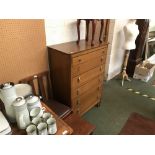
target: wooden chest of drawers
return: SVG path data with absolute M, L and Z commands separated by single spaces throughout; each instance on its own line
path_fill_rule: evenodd
M 87 43 L 85 41 L 81 41 L 79 45 L 76 44 L 76 42 L 71 42 L 50 46 L 48 48 L 49 66 L 51 75 L 53 90 L 54 98 L 62 103 L 71 107 L 74 113 L 78 113 L 78 114 L 82 115 L 90 109 L 101 101 L 103 85 L 103 81 L 105 65 L 107 49 L 108 44 L 105 43 L 92 47 Z

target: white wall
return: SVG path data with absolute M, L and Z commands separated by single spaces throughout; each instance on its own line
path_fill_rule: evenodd
M 108 80 L 112 79 L 115 76 L 120 73 L 124 57 L 124 51 L 123 47 L 124 43 L 124 39 L 123 28 L 125 24 L 126 24 L 128 20 L 116 20 L 112 19 L 110 20 L 109 35 L 108 41 L 109 43 L 107 55 L 105 70 L 105 78 Z M 77 40 L 77 36 L 76 19 L 62 19 L 58 20 L 50 19 L 52 20 L 49 19 L 45 20 L 46 42 L 47 46 L 50 45 L 62 43 L 64 42 L 75 41 Z M 81 21 L 80 30 L 81 28 L 81 39 L 84 39 L 85 37 L 85 22 L 83 21 Z
M 110 44 L 109 49 L 110 51 L 108 52 L 107 59 L 109 56 L 109 65 L 107 73 L 108 75 L 107 80 L 110 80 L 111 79 L 121 72 L 123 60 L 124 60 L 124 56 L 125 52 L 124 47 L 123 49 L 125 39 L 124 36 L 123 28 L 128 21 L 128 19 L 122 20 L 116 19 L 114 23 L 114 28 L 112 33 L 111 31 L 112 36 L 113 37 L 108 39 L 111 41 L 111 46 Z M 109 37 L 111 37 L 110 35 Z
M 46 19 L 45 22 L 46 39 L 46 44 L 49 45 L 57 44 L 65 42 L 73 41 L 77 40 L 77 32 L 76 23 L 76 19 L 64 19 L 66 20 L 62 19 L 56 20 L 53 19 L 49 20 L 51 19 Z M 81 21 L 80 29 L 81 31 L 81 39 L 84 39 L 85 37 L 85 25 L 84 21 Z
M 115 20 L 114 19 L 110 19 L 109 29 L 108 38 L 108 44 L 109 42 L 108 47 L 107 56 L 106 60 L 105 71 L 105 79 L 108 79 L 108 75 L 110 64 L 111 49 L 113 40 L 113 35 L 115 23 Z
M 155 31 L 155 19 L 150 19 L 149 31 Z

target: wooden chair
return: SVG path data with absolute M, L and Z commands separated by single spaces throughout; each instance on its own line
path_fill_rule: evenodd
M 49 71 L 44 71 L 44 72 L 32 75 L 19 81 L 19 83 L 27 83 L 31 85 L 33 90 L 33 94 L 39 96 L 44 103 L 48 105 L 53 111 L 69 125 L 70 125 L 73 130 L 73 134 L 76 135 L 84 135 L 93 134 L 94 129 L 95 131 L 95 126 L 85 120 L 82 119 L 79 115 L 75 114 L 72 113 L 71 108 L 63 104 L 58 102 L 53 99 L 52 86 L 49 74 Z
M 77 42 L 79 45 L 80 39 L 80 26 L 81 20 L 85 20 L 86 22 L 86 36 L 85 40 L 88 41 L 89 39 L 89 25 L 91 21 L 92 23 L 92 35 L 91 46 L 94 46 L 95 39 L 95 35 L 96 31 L 97 22 L 100 22 L 101 26 L 99 36 L 99 43 L 103 43 L 101 42 L 106 41 L 106 36 L 107 38 L 108 34 L 109 20 L 107 19 L 108 20 L 104 19 L 77 19 L 77 30 L 78 38 Z M 105 30 L 104 35 L 103 33 L 104 28 L 105 26 Z M 102 39 L 102 34 L 103 34 L 103 38 Z
M 71 113 L 71 109 L 67 106 L 54 100 L 53 98 L 52 87 L 50 80 L 49 72 L 48 71 L 44 71 L 44 72 L 39 73 L 25 78 L 19 81 L 19 83 L 26 83 L 31 85 L 32 86 L 33 94 L 40 97 L 40 99 L 50 107 L 60 118 L 64 118 Z

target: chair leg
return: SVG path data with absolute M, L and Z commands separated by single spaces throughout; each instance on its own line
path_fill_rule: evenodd
M 104 25 L 104 21 L 105 20 L 101 19 L 101 27 L 100 31 L 99 42 L 102 43 L 103 41 L 102 36 Z
M 86 41 L 88 41 L 89 35 L 89 26 L 90 20 L 86 20 Z
M 80 26 L 81 20 L 79 18 L 77 21 L 77 29 L 78 37 L 77 44 L 79 44 L 80 40 Z
M 94 46 L 94 38 L 95 40 L 94 36 L 95 38 L 96 25 L 97 20 L 92 20 L 92 37 L 91 46 Z

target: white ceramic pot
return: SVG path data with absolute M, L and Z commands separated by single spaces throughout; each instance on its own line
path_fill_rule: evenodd
M 15 87 L 16 92 L 17 96 L 23 96 L 25 98 L 30 95 L 32 94 L 32 89 L 31 85 L 27 84 L 20 83 L 22 84 L 16 84 Z
M 39 97 L 35 96 L 30 95 L 32 96 L 27 97 L 26 101 L 27 103 L 27 105 L 29 112 L 34 108 L 38 107 L 42 108 L 42 107 Z
M 13 96 L 17 96 L 16 91 L 14 85 L 14 83 L 13 82 L 10 82 L 2 84 L 0 86 L 0 93 L 2 98 L 12 97 Z
M 43 120 L 46 122 L 48 118 L 53 117 L 53 115 L 51 113 L 47 112 L 45 112 L 42 116 Z
M 57 127 L 55 118 L 51 117 L 49 118 L 48 118 L 46 122 L 48 126 L 48 133 L 51 134 L 55 134 L 57 131 Z
M 42 119 L 39 117 L 35 117 L 32 119 L 32 123 L 37 126 L 38 124 L 42 122 Z
M 14 110 L 12 104 L 12 103 L 17 97 L 16 91 L 14 85 L 14 83 L 13 82 L 10 82 L 0 85 L 0 97 L 3 103 L 4 103 L 4 108 L 5 106 L 6 113 L 8 117 L 11 122 L 15 122 L 16 121 L 15 116 Z
M 39 108 L 41 107 L 37 107 L 33 108 L 30 112 L 30 116 L 32 117 L 32 119 L 36 117 L 42 117 L 45 110 L 46 110 L 45 107 Z
M 12 105 L 13 102 L 16 98 L 16 96 L 13 97 L 3 98 L 2 101 L 4 103 L 5 109 L 7 116 L 11 123 L 12 122 L 16 122 L 16 118 L 13 106 Z
M 26 102 L 24 98 L 22 97 L 18 97 L 13 103 L 13 105 L 15 112 L 17 124 L 20 129 L 24 129 L 30 124 L 30 120 L 29 111 L 28 111 Z
M 37 135 L 37 129 L 35 125 L 31 124 L 26 128 L 26 131 L 29 136 L 30 135 Z
M 47 126 L 48 125 L 44 122 L 39 123 L 37 126 L 39 136 L 40 135 L 48 135 Z

